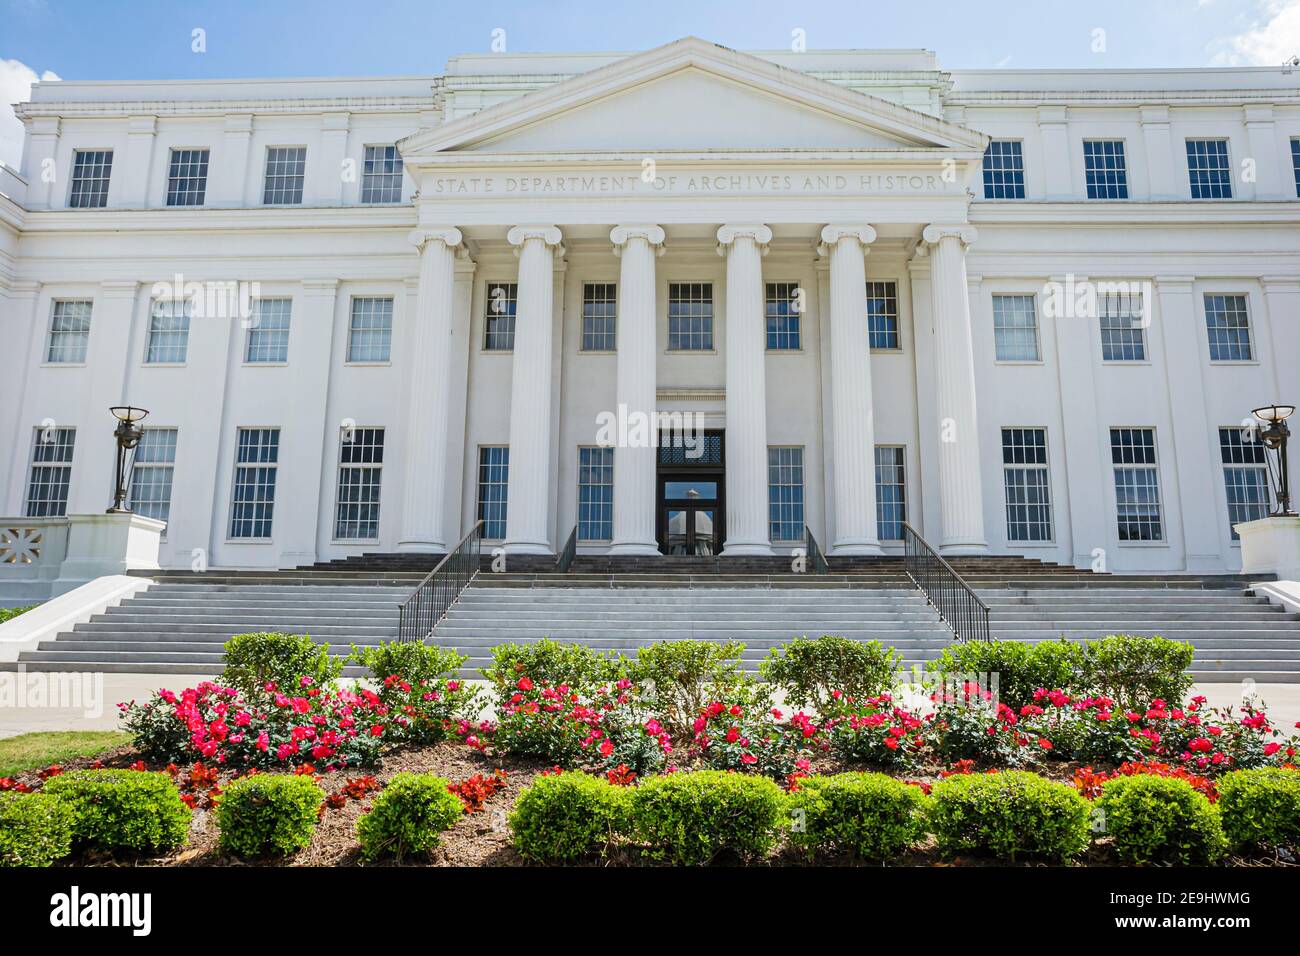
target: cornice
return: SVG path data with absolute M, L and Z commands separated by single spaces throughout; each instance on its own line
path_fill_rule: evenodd
M 978 224 L 1047 225 L 1075 226 L 1092 224 L 1110 226 L 1116 225 L 1153 226 L 1172 224 L 1259 224 L 1300 225 L 1300 201 L 1235 200 L 1217 201 L 1168 200 L 1164 201 L 1067 202 L 1055 201 L 972 202 L 969 207 L 969 220 Z
M 130 100 L 108 101 L 47 101 L 19 103 L 14 108 L 16 117 L 25 121 L 46 117 L 69 118 L 126 118 L 143 115 L 162 116 L 222 115 L 230 113 L 287 114 L 349 112 L 420 112 L 434 109 L 434 95 L 425 96 L 251 98 L 220 100 Z
M 943 106 L 1026 107 L 1045 105 L 1115 106 L 1136 107 L 1147 105 L 1197 106 L 1228 106 L 1252 104 L 1300 104 L 1300 91 L 1286 88 L 1270 89 L 1192 90 L 987 90 L 950 93 L 943 97 Z
M 52 233 L 152 232 L 166 233 L 190 231 L 252 231 L 313 229 L 352 229 L 365 230 L 415 227 L 417 218 L 414 205 L 405 204 L 389 206 L 269 207 L 230 208 L 53 210 L 27 211 L 22 227 L 23 234 Z

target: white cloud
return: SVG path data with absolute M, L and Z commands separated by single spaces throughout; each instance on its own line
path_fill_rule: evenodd
M 25 129 L 13 112 L 12 104 L 29 99 L 32 83 L 38 80 L 44 81 L 60 79 L 54 72 L 46 71 L 40 75 L 19 60 L 0 59 L 0 160 L 14 168 L 19 166 Z
M 1238 34 L 1221 38 L 1213 45 L 1219 49 L 1211 61 L 1216 65 L 1246 65 L 1279 66 L 1283 61 L 1300 54 L 1300 0 L 1264 0 L 1259 6 L 1259 12 L 1247 29 Z

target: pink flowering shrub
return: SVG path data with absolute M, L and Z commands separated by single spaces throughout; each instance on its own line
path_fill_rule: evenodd
M 693 723 L 693 750 L 710 768 L 758 774 L 785 781 L 796 775 L 807 775 L 810 764 L 805 752 L 821 745 L 818 728 L 808 716 L 800 712 L 787 719 L 777 707 L 766 710 L 748 703 L 727 703 L 715 700 L 703 707 Z
M 1021 725 L 1020 717 L 1007 705 L 994 700 L 990 692 L 969 681 L 953 692 L 944 687 L 931 695 L 933 714 L 927 717 L 930 726 L 928 735 L 935 755 L 946 761 L 971 760 L 990 765 L 1017 768 L 1035 764 L 1055 745 L 1049 738 L 1033 734 L 1032 729 Z
M 368 648 L 353 647 L 351 660 L 367 668 L 378 686 L 379 699 L 389 716 L 386 738 L 390 740 L 432 743 L 455 737 L 461 720 L 477 720 L 483 707 L 483 691 L 456 676 L 467 658 L 454 651 L 416 641 L 404 642 L 392 641 Z
M 928 745 L 927 736 L 930 726 L 918 711 L 898 704 L 890 693 L 860 699 L 835 691 L 833 695 L 835 715 L 826 722 L 825 729 L 831 750 L 844 761 L 886 769 L 905 771 L 914 769 L 920 762 Z

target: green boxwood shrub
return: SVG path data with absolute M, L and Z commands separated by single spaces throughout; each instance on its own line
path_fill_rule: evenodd
M 97 850 L 122 850 L 138 852 L 167 852 L 183 844 L 187 838 L 192 812 L 182 800 L 174 782 L 164 773 L 114 769 L 70 771 L 48 779 L 43 792 L 64 801 L 73 812 L 74 839 Z
M 237 689 L 253 700 L 265 695 L 264 687 L 269 681 L 286 693 L 296 692 L 303 677 L 310 678 L 315 685 L 322 687 L 332 684 L 341 674 L 343 662 L 330 654 L 328 644 L 319 644 L 307 635 L 294 635 L 276 632 L 259 632 L 234 635 L 224 645 L 225 666 L 221 678 L 222 682 Z
M 953 645 L 945 649 L 933 666 L 934 670 L 950 675 L 963 674 L 998 674 L 997 692 L 1000 701 L 1017 710 L 1032 701 L 1034 691 L 1041 687 L 1048 688 L 1075 689 L 1082 671 L 1084 650 L 1080 644 L 1061 640 L 1033 644 L 1025 642 L 993 640 L 989 641 L 971 641 Z
M 70 853 L 73 837 L 74 814 L 71 808 L 59 798 L 40 792 L 23 794 L 13 793 L 0 793 L 0 867 L 45 867 Z
M 219 845 L 223 851 L 245 858 L 287 855 L 310 845 L 317 825 L 325 794 L 310 776 L 256 774 L 238 779 L 225 788 L 217 807 L 216 817 L 220 832 Z
M 509 819 L 514 846 L 522 856 L 534 861 L 550 863 L 571 863 L 603 854 L 618 834 L 627 829 L 630 795 L 628 788 L 616 786 L 604 779 L 579 772 L 566 772 L 554 775 L 540 776 L 520 792 Z
M 1227 845 L 1217 809 L 1187 782 L 1179 779 L 1142 774 L 1117 778 L 1106 782 L 1097 803 L 1105 833 L 1113 838 L 1115 851 L 1121 861 L 1128 864 L 1160 863 L 1207 864 L 1222 856 Z
M 833 692 L 837 691 L 860 700 L 879 696 L 894 687 L 902 662 L 902 655 L 877 641 L 860 641 L 836 636 L 824 636 L 814 639 L 798 638 L 770 652 L 769 657 L 759 664 L 762 677 L 784 692 L 786 702 L 795 707 L 813 707 L 821 714 L 829 714 L 834 708 Z
M 1082 689 L 1112 697 L 1123 708 L 1142 709 L 1156 698 L 1171 702 L 1183 702 L 1193 682 L 1188 670 L 1192 663 L 1195 648 L 1189 643 L 1172 641 L 1159 637 L 1113 635 L 1100 640 L 1086 642 L 1083 664 Z
M 1011 861 L 1024 856 L 1066 861 L 1082 853 L 1089 845 L 1090 804 L 1074 788 L 1025 771 L 1009 771 L 996 773 L 952 776 L 933 785 L 927 822 L 941 850 L 946 852 L 973 851 L 989 853 Z
M 372 860 L 391 855 L 399 859 L 425 853 L 438 844 L 441 833 L 460 818 L 464 809 L 463 801 L 448 789 L 448 781 L 435 775 L 404 772 L 396 775 L 375 800 L 372 809 L 358 819 L 357 834 L 365 857 Z
M 779 787 L 767 778 L 706 769 L 649 778 L 633 790 L 631 801 L 631 828 L 646 857 L 679 865 L 705 865 L 722 856 L 750 859 L 766 856 L 779 840 L 787 804 Z
M 812 852 L 818 849 L 847 853 L 869 861 L 882 861 L 920 839 L 924 832 L 923 811 L 926 798 L 919 788 L 879 773 L 843 773 L 829 776 L 814 776 L 800 780 L 797 789 L 789 797 L 791 816 L 790 844 Z
M 627 659 L 617 654 L 603 654 L 583 645 L 561 643 L 546 638 L 526 644 L 503 644 L 493 648 L 493 665 L 482 671 L 483 676 L 495 686 L 500 700 L 509 700 L 519 676 L 527 676 L 536 683 L 555 685 L 565 683 L 582 693 L 598 686 L 616 681 L 626 673 L 629 666 Z
M 1300 771 L 1275 767 L 1232 771 L 1218 781 L 1217 788 L 1219 796 L 1217 805 L 1226 837 L 1232 846 L 1271 849 L 1281 847 L 1300 849 Z

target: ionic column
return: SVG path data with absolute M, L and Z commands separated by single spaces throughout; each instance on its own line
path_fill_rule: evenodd
M 717 233 L 718 251 L 727 261 L 725 336 L 726 362 L 726 536 L 723 555 L 766 555 L 772 553 L 769 539 L 765 378 L 766 329 L 765 298 L 761 261 L 773 234 L 765 224 L 723 225 Z
M 515 246 L 519 261 L 510 422 L 506 536 L 503 546 L 509 554 L 554 554 L 548 531 L 551 394 L 554 270 L 554 256 L 557 248 L 563 254 L 561 231 L 554 226 L 515 226 L 507 234 L 508 241 Z
M 864 257 L 877 232 L 870 226 L 829 225 L 822 230 L 820 253 L 830 259 L 830 352 L 834 526 L 830 552 L 837 555 L 877 555 L 883 553 L 878 541 L 875 490 L 873 402 L 867 315 Z
M 968 225 L 931 225 L 923 230 L 923 241 L 930 247 L 932 299 L 935 331 L 935 370 L 941 517 L 942 527 L 940 550 L 947 554 L 979 554 L 988 552 L 983 523 L 980 459 L 969 292 L 965 264 L 965 248 L 978 237 L 975 228 Z
M 408 387 L 409 400 L 406 433 L 407 452 L 401 532 L 397 546 L 399 551 L 444 552 L 450 544 L 444 527 L 448 424 L 448 388 L 456 251 L 463 238 L 458 228 L 412 230 L 408 237 L 421 252 L 416 308 L 409 326 L 410 372 Z
M 664 230 L 656 225 L 626 225 L 613 228 L 610 238 L 621 261 L 618 291 L 616 404 L 626 411 L 626 420 L 648 422 L 646 445 L 621 444 L 614 452 L 613 538 L 609 550 L 611 554 L 657 554 L 656 527 L 656 475 L 657 459 L 655 421 L 657 406 L 656 381 L 656 256 L 663 253 Z

